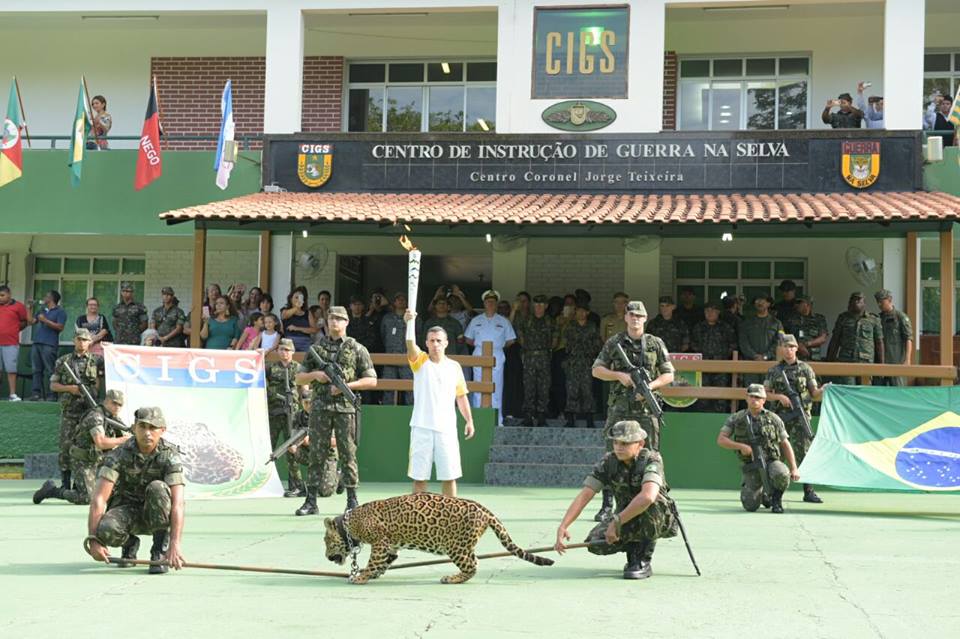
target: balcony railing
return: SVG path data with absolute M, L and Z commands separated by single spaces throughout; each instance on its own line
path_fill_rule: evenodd
M 29 139 L 29 146 L 24 135 L 24 148 L 31 150 L 47 150 L 68 149 L 72 135 L 38 135 L 30 134 Z M 165 135 L 161 136 L 161 146 L 206 142 L 211 144 L 211 148 L 215 148 L 218 136 Z M 110 135 L 106 139 L 115 150 L 135 149 L 141 136 L 121 135 Z M 262 134 L 237 136 L 235 140 L 240 151 L 258 149 L 263 138 Z M 116 142 L 130 142 L 131 144 L 123 144 L 113 147 Z M 90 136 L 87 141 L 94 141 L 94 137 Z

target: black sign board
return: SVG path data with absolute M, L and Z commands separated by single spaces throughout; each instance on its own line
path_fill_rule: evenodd
M 585 192 L 629 193 L 644 192 L 856 192 L 862 189 L 873 191 L 911 191 L 922 187 L 919 132 L 813 131 L 803 132 L 668 133 L 653 135 L 466 135 L 313 134 L 266 136 L 264 149 L 263 184 L 301 192 Z

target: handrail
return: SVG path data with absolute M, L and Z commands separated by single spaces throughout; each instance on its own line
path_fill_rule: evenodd
M 161 138 L 161 143 L 170 142 L 186 142 L 203 141 L 214 142 L 218 141 L 219 136 L 193 135 L 177 135 L 163 134 Z M 61 141 L 67 142 L 73 138 L 69 135 L 37 135 L 31 134 L 30 140 L 48 140 L 50 143 L 49 150 L 56 150 L 56 142 Z M 236 137 L 236 140 L 242 150 L 251 150 L 252 143 L 262 141 L 264 134 L 249 134 Z M 101 139 L 108 141 L 140 141 L 140 135 L 110 135 Z

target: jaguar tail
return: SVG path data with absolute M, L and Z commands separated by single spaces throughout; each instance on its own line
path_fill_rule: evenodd
M 505 527 L 491 512 L 489 526 L 494 532 L 505 549 L 519 558 L 539 566 L 549 566 L 554 564 L 554 560 L 530 553 L 520 547 L 513 541 Z

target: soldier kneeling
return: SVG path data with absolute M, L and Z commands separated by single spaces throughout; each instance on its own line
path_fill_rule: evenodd
M 663 470 L 662 458 L 658 452 L 643 448 L 647 434 L 637 421 L 619 421 L 610 428 L 608 437 L 613 441 L 613 452 L 606 454 L 584 481 L 584 487 L 570 505 L 557 531 L 555 549 L 561 554 L 566 550 L 565 541 L 571 539 L 567 529 L 577 518 L 596 493 L 606 488 L 613 492 L 617 513 L 595 526 L 586 540 L 591 553 L 601 555 L 625 552 L 628 560 L 622 572 L 625 579 L 644 579 L 652 576 L 651 561 L 657 539 L 676 536 L 678 527 Z
M 170 567 L 181 569 L 184 560 L 180 552 L 181 533 L 183 526 L 184 502 L 183 498 L 184 476 L 177 448 L 161 438 L 167 427 L 159 407 L 143 407 L 135 412 L 134 437 L 109 453 L 99 471 L 96 487 L 91 499 L 88 521 L 88 536 L 83 543 L 86 550 L 96 561 L 109 561 L 108 546 L 122 546 L 122 559 L 136 559 L 140 534 L 152 534 L 151 562 L 165 560 Z M 168 571 L 168 565 L 151 565 L 150 574 L 160 574 Z M 120 563 L 120 567 L 130 567 L 133 563 Z

